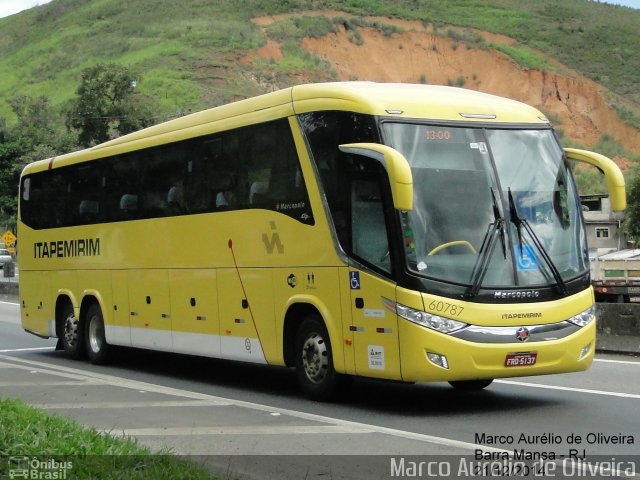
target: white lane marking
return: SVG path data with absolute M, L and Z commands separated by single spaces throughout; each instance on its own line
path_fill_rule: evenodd
M 610 363 L 619 364 L 631 365 L 640 366 L 640 361 L 625 361 L 621 360 L 603 359 L 594 359 L 594 362 Z
M 62 409 L 66 410 L 73 409 L 117 409 L 124 408 L 128 409 L 132 408 L 165 407 L 190 407 L 213 406 L 225 406 L 232 405 L 228 402 L 202 400 L 188 400 L 186 401 L 158 401 L 104 402 L 70 403 L 61 402 L 59 403 L 30 403 L 31 406 L 42 409 L 49 410 Z
M 18 306 L 21 304 L 13 302 L 0 301 L 0 304 L 13 305 Z
M 84 374 L 79 374 L 71 372 L 56 371 L 45 365 L 40 369 L 34 369 L 32 366 L 16 364 L 15 362 L 11 362 L 1 361 L 8 359 L 15 360 L 15 357 L 7 357 L 0 354 L 0 368 L 10 368 L 28 371 L 29 374 L 41 374 L 61 377 L 67 379 L 71 379 L 80 382 L 84 382 L 88 384 L 96 384 L 105 383 Z M 27 382 L 29 383 L 40 384 L 37 382 Z
M 56 348 L 53 346 L 49 346 L 45 347 L 34 347 L 24 348 L 10 349 L 6 349 L 0 350 L 0 353 L 13 353 L 17 352 L 34 351 L 49 350 L 53 350 Z
M 466 450 L 480 450 L 494 452 L 511 452 L 507 450 L 462 441 L 379 426 L 350 421 L 303 412 L 211 395 L 133 380 L 66 367 L 28 360 L 17 357 L 11 357 L 0 355 L 0 359 L 8 361 L 19 362 L 45 369 L 57 370 L 72 375 L 84 375 L 95 380 L 99 380 L 114 386 L 164 394 L 193 399 L 226 402 L 230 405 L 266 412 L 270 414 L 274 412 L 309 421 L 323 423 L 352 430 L 363 430 L 437 445 L 460 448 Z
M 633 398 L 640 399 L 640 394 L 634 394 L 618 392 L 613 392 L 580 388 L 559 386 L 540 384 L 506 380 L 495 380 L 496 383 L 521 386 L 535 388 L 566 391 L 593 394 L 626 398 Z
M 38 387 L 45 386 L 79 386 L 94 385 L 98 383 L 90 381 L 83 380 L 85 381 L 42 381 L 32 382 L 24 381 L 4 382 L 0 382 L 0 387 L 27 387 L 34 386 Z
M 141 436 L 180 436 L 203 435 L 276 435 L 299 434 L 350 434 L 375 433 L 378 431 L 376 427 L 357 426 L 329 425 L 309 425 L 287 426 L 263 425 L 247 425 L 245 426 L 225 426 L 203 427 L 178 427 L 156 428 L 110 429 L 101 429 L 100 431 L 114 435 L 118 435 L 128 437 L 132 436 L 136 437 Z

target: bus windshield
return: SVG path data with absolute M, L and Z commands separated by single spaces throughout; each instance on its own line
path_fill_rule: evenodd
M 497 129 L 436 126 L 421 124 L 386 122 L 382 127 L 385 143 L 400 151 L 407 159 L 412 170 L 414 185 L 414 210 L 400 213 L 408 268 L 419 275 L 439 280 L 482 288 L 559 285 L 584 273 L 588 267 L 586 241 L 576 191 L 561 149 L 550 129 Z

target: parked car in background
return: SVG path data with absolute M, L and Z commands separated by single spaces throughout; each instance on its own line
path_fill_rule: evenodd
M 13 258 L 9 251 L 5 249 L 0 249 L 0 268 L 4 268 L 5 264 L 13 262 Z

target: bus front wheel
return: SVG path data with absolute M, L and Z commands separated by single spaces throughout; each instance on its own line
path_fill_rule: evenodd
M 109 359 L 111 349 L 106 340 L 104 324 L 101 308 L 97 303 L 92 303 L 87 311 L 86 318 L 86 331 L 85 344 L 87 353 L 91 362 L 95 364 L 105 364 Z
M 68 357 L 72 359 L 79 359 L 84 357 L 85 352 L 83 340 L 83 325 L 75 316 L 73 306 L 68 302 L 62 310 L 62 333 L 61 337 L 63 349 Z
M 450 381 L 449 384 L 457 390 L 472 391 L 482 390 L 488 386 L 493 382 L 493 379 L 484 379 L 482 380 L 476 380 L 454 381 Z
M 303 321 L 298 330 L 296 337 L 296 374 L 301 388 L 306 395 L 315 400 L 326 401 L 334 397 L 340 386 L 342 377 L 334 370 L 331 346 L 328 333 L 323 323 L 317 315 L 309 315 Z

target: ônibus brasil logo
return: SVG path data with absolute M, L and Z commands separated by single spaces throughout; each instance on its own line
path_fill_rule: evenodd
M 8 471 L 10 479 L 54 480 L 63 480 L 70 478 L 69 474 L 73 467 L 73 462 L 69 461 L 62 461 L 54 459 L 41 459 L 36 457 L 22 456 L 12 456 L 8 458 Z

